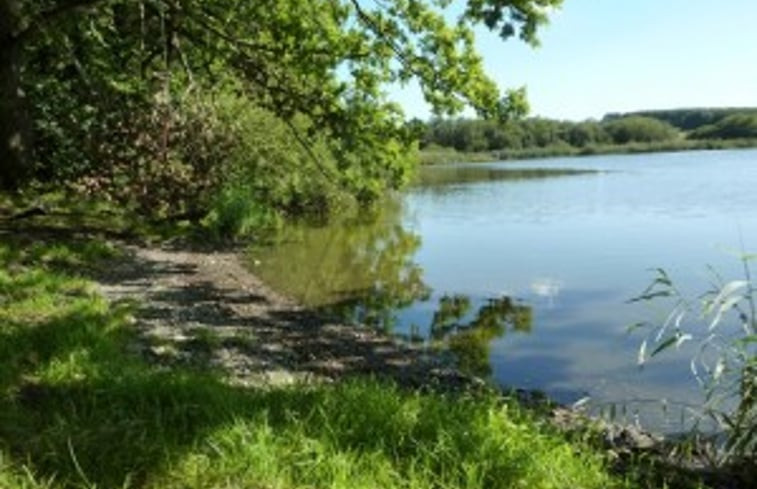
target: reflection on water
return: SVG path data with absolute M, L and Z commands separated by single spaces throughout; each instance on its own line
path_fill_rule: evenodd
M 457 294 L 452 296 L 441 296 L 437 310 L 434 312 L 430 330 L 431 339 L 442 344 L 454 354 L 457 364 L 463 371 L 486 377 L 491 376 L 490 351 L 492 341 L 503 336 L 510 331 L 524 333 L 530 333 L 532 325 L 532 311 L 530 307 L 507 296 L 489 299 L 467 320 L 471 306 L 470 296 Z
M 413 260 L 413 255 L 420 245 L 420 237 L 404 229 L 400 224 L 401 206 L 399 202 L 390 202 L 376 215 L 348 218 L 323 226 L 298 225 L 287 228 L 278 236 L 272 245 L 253 248 L 250 253 L 256 264 L 256 272 L 273 287 L 286 292 L 305 305 L 336 316 L 343 321 L 364 324 L 390 331 L 394 328 L 395 311 L 428 297 L 430 291 L 422 278 L 422 270 Z
M 563 286 L 562 282 L 556 279 L 543 277 L 541 278 L 537 278 L 532 281 L 530 288 L 532 293 L 537 296 L 547 299 L 548 307 L 552 307 Z
M 286 228 L 271 245 L 254 247 L 249 252 L 257 273 L 273 287 L 287 292 L 306 305 L 345 322 L 373 327 L 413 342 L 424 343 L 431 348 L 448 352 L 461 370 L 488 377 L 492 370 L 489 359 L 492 341 L 511 331 L 530 332 L 532 322 L 531 308 L 507 296 L 475 301 L 468 295 L 458 294 L 440 296 L 435 310 L 426 312 L 412 322 L 402 321 L 397 314 L 432 300 L 432 291 L 423 280 L 423 270 L 413 259 L 421 241 L 419 236 L 401 227 L 401 204 L 393 201 L 379 213 L 368 217 L 346 219 L 323 226 L 302 225 Z
M 414 183 L 415 187 L 432 188 L 450 185 L 456 185 L 505 180 L 514 181 L 589 174 L 598 173 L 598 170 L 588 169 L 560 168 L 505 168 L 493 166 L 476 164 L 458 164 L 454 165 L 440 165 L 421 167 Z

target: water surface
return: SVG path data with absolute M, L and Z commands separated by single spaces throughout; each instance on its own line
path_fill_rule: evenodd
M 708 264 L 730 279 L 743 276 L 738 251 L 757 251 L 757 150 L 604 156 L 445 166 L 426 169 L 419 182 L 372 219 L 345 220 L 323 228 L 293 227 L 284 233 L 278 246 L 252 251 L 262 277 L 312 306 L 356 322 L 367 323 L 429 346 L 449 349 L 462 365 L 503 385 L 542 390 L 563 403 L 590 396 L 594 406 L 622 405 L 653 428 L 675 431 L 678 417 L 664 416 L 659 401 L 696 404 L 702 395 L 689 370 L 690 348 L 657 357 L 641 371 L 635 362 L 643 334 L 628 335 L 627 326 L 656 313 L 646 305 L 627 303 L 654 278 L 649 268 L 664 267 L 684 292 L 694 295 L 709 287 Z

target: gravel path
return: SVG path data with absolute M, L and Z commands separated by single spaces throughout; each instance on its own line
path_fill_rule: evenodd
M 103 293 L 112 301 L 134 300 L 137 305 L 135 324 L 140 331 L 139 349 L 151 360 L 165 364 L 183 363 L 220 369 L 232 382 L 251 385 L 277 384 L 314 380 L 327 381 L 349 375 L 366 373 L 393 378 L 404 385 L 418 386 L 442 381 L 447 386 L 477 382 L 442 364 L 433 356 L 368 330 L 332 323 L 300 307 L 292 300 L 273 291 L 246 269 L 241 253 L 192 251 L 167 248 L 150 248 L 128 245 L 126 256 L 116 262 L 98 279 Z

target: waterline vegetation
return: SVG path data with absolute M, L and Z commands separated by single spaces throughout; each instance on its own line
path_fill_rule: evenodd
M 714 441 L 713 462 L 721 466 L 733 465 L 744 471 L 743 480 L 753 480 L 757 473 L 757 380 L 757 299 L 752 277 L 751 262 L 755 256 L 742 255 L 744 276 L 737 280 L 726 281 L 714 271 L 711 288 L 698 298 L 692 299 L 683 294 L 665 270 L 657 268 L 653 282 L 632 302 L 662 303 L 667 317 L 662 321 L 646 321 L 633 325 L 630 330 L 647 329 L 647 336 L 639 346 L 638 365 L 643 365 L 654 357 L 670 349 L 694 345 L 691 361 L 691 372 L 705 393 L 705 402 L 691 411 L 694 418 L 693 428 L 688 436 L 694 438 L 712 438 L 712 433 L 700 432 L 699 423 L 705 419 L 714 421 L 715 425 L 726 437 L 725 443 L 717 440 L 717 433 Z

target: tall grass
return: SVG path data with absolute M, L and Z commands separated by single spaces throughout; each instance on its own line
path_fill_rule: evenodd
M 0 248 L 0 488 L 166 488 L 259 487 L 405 488 L 614 487 L 628 485 L 607 473 L 603 456 L 585 446 L 570 444 L 523 410 L 494 396 L 446 395 L 406 391 L 390 383 L 364 378 L 337 384 L 264 389 L 233 387 L 213 375 L 196 370 L 166 370 L 151 366 L 131 352 L 131 305 L 108 305 L 87 279 L 75 275 L 72 265 L 86 259 L 92 268 L 110 253 L 108 246 L 53 243 L 25 246 L 6 241 Z
M 666 351 L 690 343 L 695 345 L 691 361 L 692 372 L 705 393 L 705 399 L 695 416 L 714 420 L 727 436 L 727 441 L 714 461 L 721 465 L 732 464 L 744 466 L 744 475 L 753 478 L 757 475 L 757 289 L 754 283 L 751 262 L 756 256 L 744 254 L 741 258 L 744 274 L 739 280 L 726 281 L 714 272 L 711 288 L 694 300 L 681 293 L 672 278 L 662 269 L 658 269 L 649 287 L 631 301 L 657 304 L 662 301 L 667 312 L 663 321 L 647 321 L 634 324 L 632 329 L 647 328 L 647 337 L 641 344 L 639 354 L 640 364 Z M 697 422 L 691 435 L 697 435 Z

